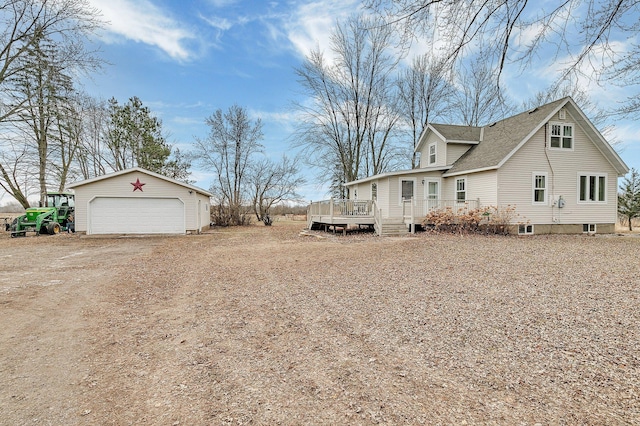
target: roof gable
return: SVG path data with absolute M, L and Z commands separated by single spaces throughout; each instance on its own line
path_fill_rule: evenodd
M 70 189 L 90 184 L 115 177 L 132 173 L 137 172 L 145 174 L 183 187 L 206 196 L 212 196 L 212 194 L 200 188 L 162 175 L 139 167 L 136 167 L 103 175 L 89 179 L 73 183 L 66 186 Z
M 432 123 L 428 123 L 420 137 L 419 142 L 415 149 L 417 153 L 424 147 L 429 133 L 433 133 L 442 140 L 448 143 L 459 143 L 476 144 L 480 142 L 481 128 L 479 127 L 456 125 Z
M 452 167 L 444 176 L 451 176 L 476 171 L 489 170 L 499 168 L 510 158 L 563 107 L 568 107 L 579 119 L 577 123 L 588 135 L 600 151 L 621 175 L 629 169 L 570 97 L 561 99 L 505 119 L 483 128 L 483 139 L 481 143 L 472 147 L 454 163 Z

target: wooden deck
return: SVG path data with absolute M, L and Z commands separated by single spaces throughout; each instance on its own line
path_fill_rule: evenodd
M 333 227 L 334 234 L 339 227 L 345 235 L 348 226 L 366 226 L 373 227 L 376 223 L 374 202 L 369 200 L 360 201 L 356 200 L 335 200 L 331 199 L 318 202 L 314 202 L 310 204 L 308 214 L 308 229 L 323 229 L 327 231 Z
M 401 216 L 382 219 L 382 214 L 378 209 L 375 201 L 369 200 L 339 200 L 331 199 L 312 203 L 308 207 L 307 219 L 308 223 L 308 229 L 323 229 L 327 231 L 331 230 L 335 233 L 340 228 L 345 235 L 348 226 L 364 226 L 373 227 L 379 235 L 394 234 L 402 233 L 402 227 L 408 228 L 413 234 L 417 225 L 421 224 L 425 218 L 427 212 L 435 210 L 451 210 L 458 213 L 479 207 L 479 200 L 467 200 L 463 202 L 455 200 L 415 200 L 411 199 L 403 200 Z

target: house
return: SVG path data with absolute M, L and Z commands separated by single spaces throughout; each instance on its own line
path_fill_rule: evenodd
M 374 216 L 363 223 L 379 225 L 410 226 L 421 221 L 430 210 L 450 207 L 454 209 L 492 206 L 500 208 L 511 206 L 518 215 L 512 224 L 513 230 L 523 234 L 554 233 L 613 233 L 617 217 L 617 199 L 618 177 L 626 175 L 628 168 L 615 151 L 569 96 L 483 127 L 428 123 L 415 150 L 421 155 L 419 168 L 380 174 L 347 183 L 350 199 L 341 206 L 332 207 L 333 211 L 348 211 L 350 203 L 356 203 L 360 211 L 369 210 L 348 224 L 357 223 L 364 217 Z M 329 221 L 326 215 L 319 214 L 309 221 Z M 310 206 L 310 215 L 315 210 L 321 210 L 321 206 Z M 331 218 L 334 224 L 342 220 Z
M 75 228 L 77 232 L 85 232 L 89 234 L 183 234 L 191 232 L 199 232 L 209 227 L 210 221 L 210 193 L 199 188 L 141 168 L 132 168 L 71 184 L 67 187 L 75 191 Z

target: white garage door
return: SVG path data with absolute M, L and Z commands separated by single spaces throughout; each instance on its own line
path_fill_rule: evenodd
M 88 233 L 93 234 L 156 234 L 185 233 L 185 220 L 184 203 L 178 198 L 135 198 L 113 197 L 97 197 L 90 202 L 88 214 Z

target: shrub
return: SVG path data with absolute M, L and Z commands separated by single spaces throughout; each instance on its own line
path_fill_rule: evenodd
M 229 206 L 219 205 L 211 205 L 211 225 L 222 226 L 238 226 L 249 225 L 251 222 L 252 215 L 242 211 L 239 209 L 230 208 Z
M 451 207 L 430 211 L 423 221 L 423 226 L 436 232 L 443 232 L 460 234 L 479 233 L 508 235 L 510 227 L 519 216 L 516 212 L 515 206 L 509 205 L 505 207 L 489 206 L 480 208 L 470 209 L 462 207 L 456 210 Z

